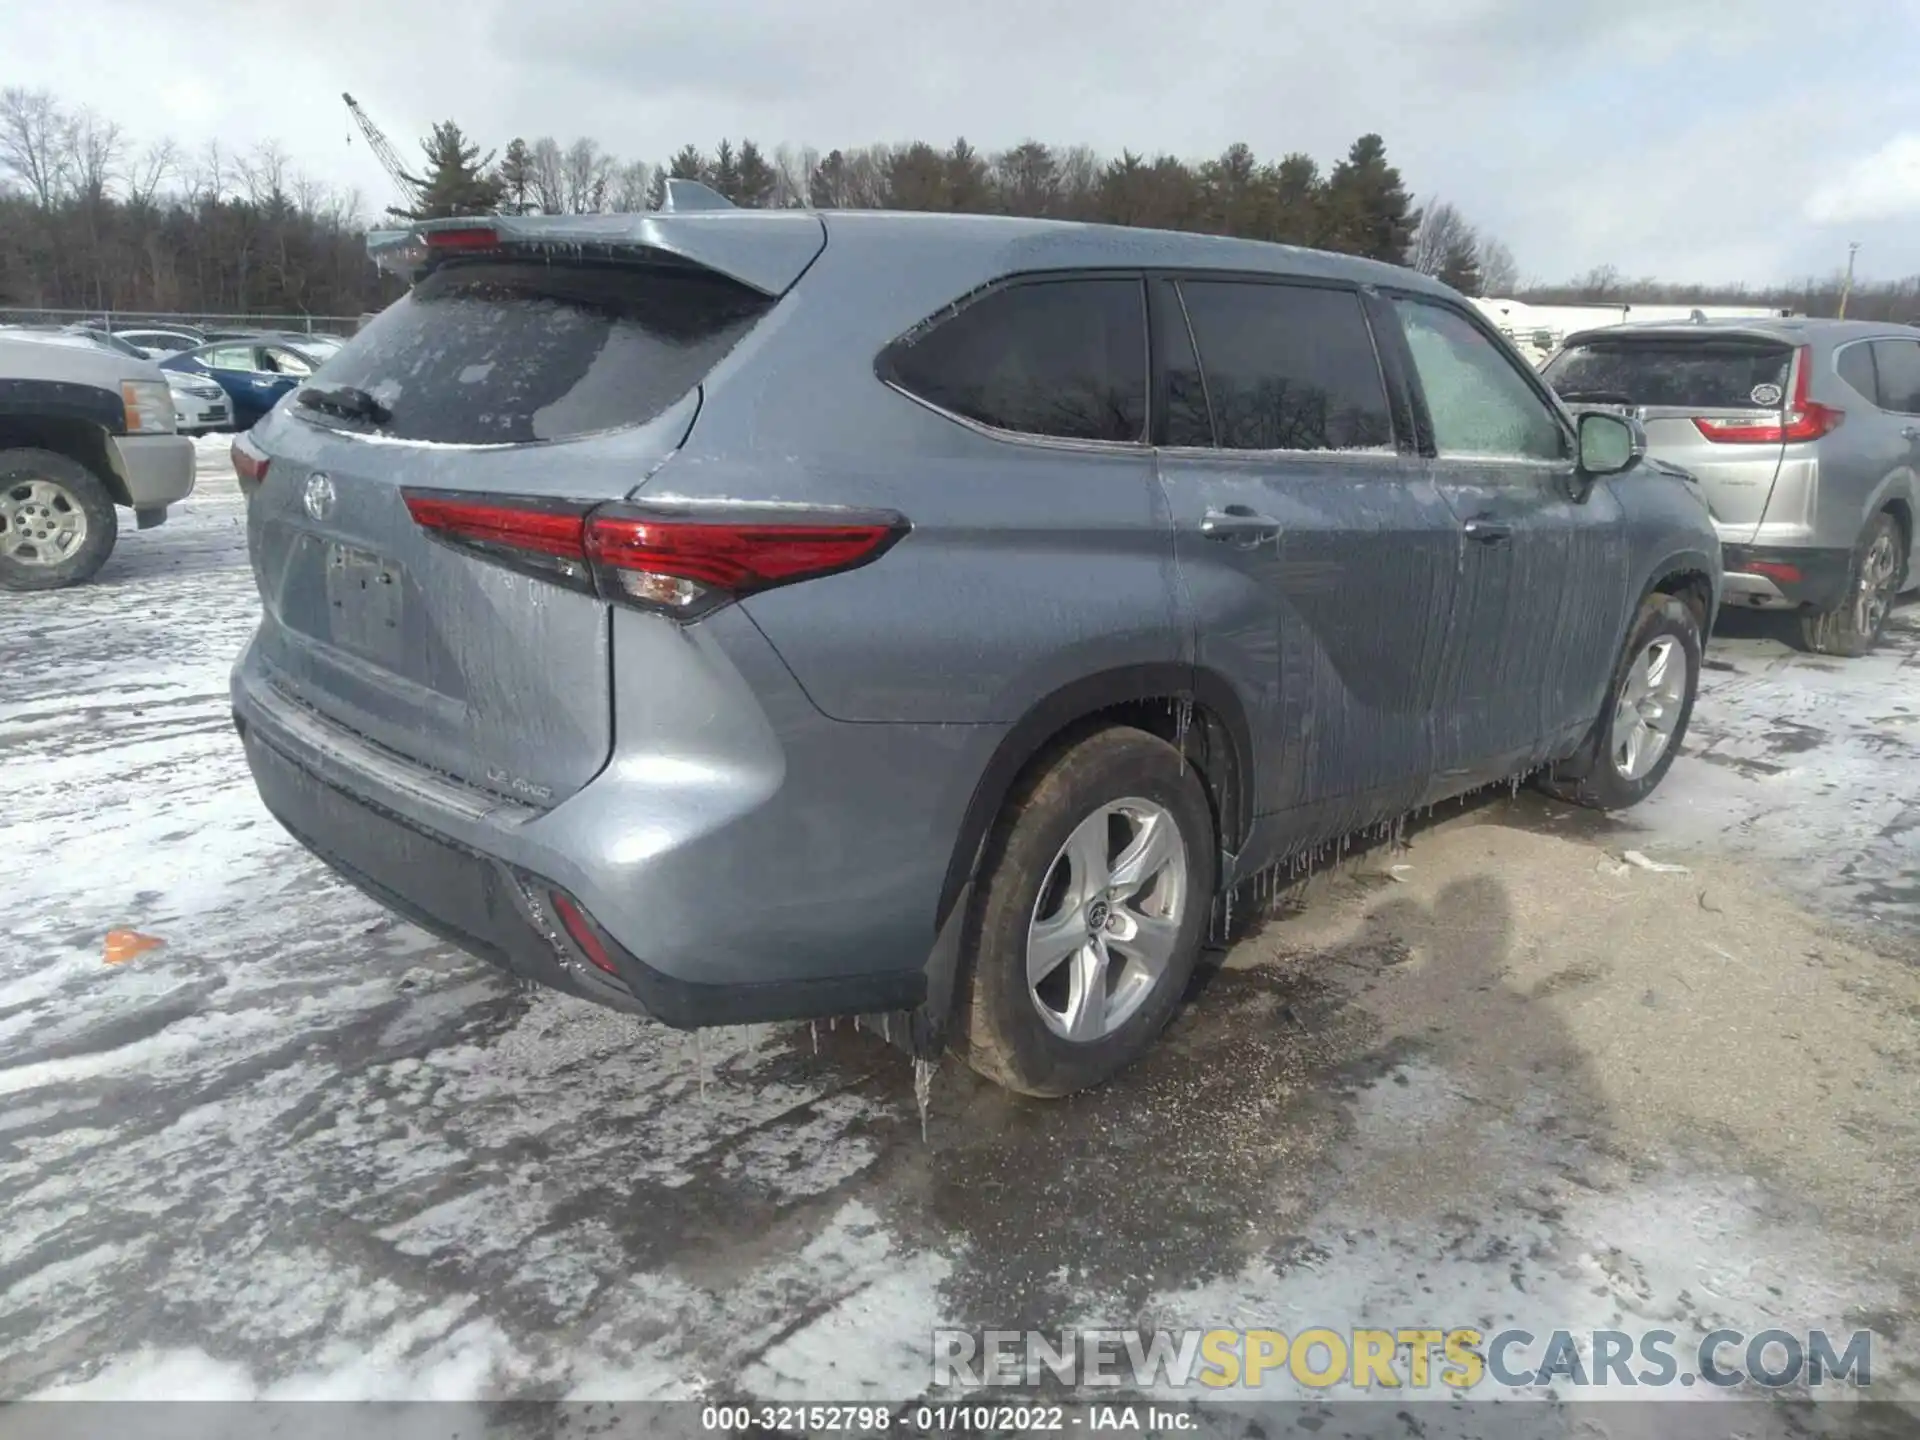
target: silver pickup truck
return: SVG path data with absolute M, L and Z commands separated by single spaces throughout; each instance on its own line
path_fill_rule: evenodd
M 84 582 L 103 566 L 118 537 L 117 507 L 131 510 L 142 530 L 163 523 L 169 506 L 189 495 L 194 485 L 195 461 L 192 441 L 175 433 L 175 405 L 164 375 L 156 365 L 63 337 L 0 330 L 0 589 L 45 590 Z

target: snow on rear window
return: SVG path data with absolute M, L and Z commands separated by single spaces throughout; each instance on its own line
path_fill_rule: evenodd
M 1597 341 L 1569 348 L 1553 361 L 1543 375 L 1559 394 L 1576 403 L 1583 398 L 1640 406 L 1670 406 L 1696 408 L 1777 408 L 1787 392 L 1791 348 L 1766 342 L 1632 341 Z
M 372 429 L 396 439 L 469 444 L 547 442 L 643 423 L 659 415 L 698 383 L 774 303 L 764 295 L 710 272 L 616 264 L 554 264 L 489 260 L 450 264 L 430 275 L 360 332 L 327 366 L 322 384 L 364 390 L 392 412 L 380 426 L 301 409 L 303 418 L 352 430 Z

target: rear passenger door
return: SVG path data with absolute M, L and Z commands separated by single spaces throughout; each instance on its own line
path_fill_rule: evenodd
M 1197 661 L 1229 678 L 1241 695 L 1258 745 L 1256 812 L 1286 817 L 1267 829 L 1288 849 L 1340 834 L 1410 808 L 1426 790 L 1433 762 L 1432 705 L 1447 642 L 1458 558 L 1458 526 L 1414 452 L 1409 411 L 1398 415 L 1372 332 L 1368 301 L 1355 287 L 1253 278 L 1184 276 L 1158 280 L 1154 292 L 1157 464 L 1173 514 L 1178 566 L 1196 629 Z
M 1417 383 L 1416 410 L 1432 479 L 1460 520 L 1464 543 L 1452 641 L 1436 699 L 1437 765 L 1444 788 L 1456 791 L 1540 764 L 1593 724 L 1600 710 L 1627 618 L 1630 559 L 1620 504 L 1604 482 L 1579 498 L 1573 433 L 1534 376 L 1465 311 L 1437 299 L 1403 294 L 1393 297 L 1409 366 Z

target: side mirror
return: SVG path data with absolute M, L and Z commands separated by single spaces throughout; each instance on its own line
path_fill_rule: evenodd
M 1579 467 L 1584 476 L 1597 477 L 1621 473 L 1635 466 L 1645 456 L 1646 440 L 1644 429 L 1637 420 L 1612 412 L 1593 411 L 1582 413 L 1578 418 Z

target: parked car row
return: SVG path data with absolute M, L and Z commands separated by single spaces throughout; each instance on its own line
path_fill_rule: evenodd
M 318 333 L 260 330 L 203 330 L 196 327 L 109 329 L 102 325 L 81 324 L 62 327 L 10 327 L 8 333 L 53 333 L 81 339 L 123 355 L 159 362 L 176 401 L 176 428 L 184 435 L 250 427 L 279 399 L 341 348 L 342 338 Z

